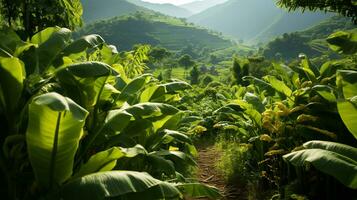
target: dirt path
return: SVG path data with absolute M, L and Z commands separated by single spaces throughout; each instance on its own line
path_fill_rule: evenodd
M 227 185 L 222 174 L 215 169 L 215 165 L 221 156 L 221 152 L 214 147 L 214 145 L 207 145 L 198 147 L 199 157 L 198 155 L 197 161 L 199 169 L 198 172 L 197 177 L 201 183 L 204 183 L 213 186 L 217 187 L 222 193 L 225 196 L 224 200 L 237 200 L 243 198 L 239 198 L 241 192 L 235 187 Z M 202 198 L 199 200 L 209 200 L 206 198 Z

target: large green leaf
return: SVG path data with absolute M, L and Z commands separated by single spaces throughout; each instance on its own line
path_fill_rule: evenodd
M 329 43 L 329 47 L 333 50 L 339 53 L 349 54 L 353 54 L 357 52 L 357 29 L 353 29 L 353 30 L 346 32 L 348 31 L 339 31 L 332 34 L 327 38 L 327 42 Z
M 222 198 L 222 195 L 217 188 L 210 186 L 205 185 L 200 183 L 181 183 L 176 185 L 177 187 L 185 196 L 193 198 L 200 198 L 207 197 L 210 199 L 216 200 L 217 199 Z
M 172 142 L 172 141 L 176 141 L 176 142 L 192 144 L 192 140 L 186 135 L 177 131 L 169 130 L 166 129 L 162 131 L 165 133 L 162 138 L 162 142 L 165 144 L 168 144 Z
M 336 97 L 334 93 L 334 89 L 332 87 L 325 85 L 317 85 L 313 87 L 312 86 L 312 90 L 316 91 L 321 97 L 330 102 L 336 102 Z
M 166 116 L 171 116 L 177 113 L 179 110 L 172 106 L 167 104 L 157 103 L 149 103 L 134 104 L 136 105 L 125 107 L 120 109 L 114 110 L 109 111 L 104 124 L 105 129 L 109 128 L 111 130 L 117 132 L 123 131 L 130 123 L 134 123 L 132 127 L 136 129 L 136 132 L 139 132 L 141 125 L 146 125 L 144 126 L 145 130 L 147 128 L 146 124 L 149 123 L 150 127 L 154 126 L 153 122 L 161 120 L 157 118 L 159 117 L 162 121 Z M 154 121 L 149 121 L 152 117 Z M 144 124 L 143 120 L 147 121 Z M 135 124 L 136 121 L 140 124 Z M 130 132 L 132 132 L 130 128 Z
M 146 74 L 144 74 L 134 79 L 127 84 L 121 91 L 121 93 L 118 99 L 118 104 L 121 105 L 126 101 L 129 103 L 131 103 L 135 98 L 138 93 L 145 85 L 150 80 L 151 76 L 152 75 Z
M 17 58 L 14 57 L 10 58 L 6 58 L 0 57 L 0 107 L 2 103 L 5 110 L 13 111 L 16 106 L 18 106 L 19 99 L 21 98 L 23 87 L 23 83 L 26 76 L 23 62 Z
M 349 70 L 338 70 L 337 73 L 336 84 L 340 91 L 340 94 L 341 98 L 348 99 L 352 98 L 357 95 L 357 71 Z
M 133 115 L 129 113 L 124 109 L 120 109 L 116 110 L 110 110 L 105 120 L 104 126 L 111 129 L 111 130 L 119 132 L 123 130 L 129 123 L 133 116 Z
M 66 181 L 72 175 L 72 171 L 74 159 L 83 130 L 84 123 L 88 112 L 79 106 L 70 99 L 62 96 L 56 93 L 47 93 L 33 99 L 29 106 L 29 120 L 26 135 L 27 147 L 31 164 L 35 173 L 36 180 L 41 187 L 51 187 L 55 185 L 59 185 Z
M 167 159 L 173 160 L 175 164 L 175 166 L 180 166 L 180 167 L 184 166 L 188 164 L 193 166 L 197 166 L 197 164 L 193 158 L 187 154 L 183 152 L 179 151 L 171 151 L 165 150 L 161 150 L 159 151 L 151 152 L 150 155 L 153 155 L 165 157 Z
M 338 111 L 344 123 L 348 129 L 357 140 L 357 125 L 356 121 L 357 117 L 357 105 L 354 103 L 347 101 L 338 101 L 337 105 L 338 109 Z
M 272 76 L 265 76 L 264 79 L 266 81 L 278 92 L 283 94 L 287 97 L 290 97 L 292 95 L 292 91 L 284 82 L 277 79 L 276 77 Z
M 323 144 L 323 142 L 314 142 L 312 143 L 307 143 L 303 146 L 313 149 L 307 149 L 294 152 L 288 154 L 283 156 L 284 160 L 289 162 L 296 166 L 304 166 L 308 164 L 312 165 L 317 169 L 336 178 L 338 180 L 345 185 L 353 189 L 357 189 L 357 156 L 356 158 L 357 149 L 353 147 L 349 147 L 345 145 L 341 145 L 337 143 L 329 143 Z
M 136 136 L 146 129 L 153 126 L 151 119 L 157 119 L 157 117 L 164 117 L 168 115 L 172 115 L 176 114 L 179 110 L 172 106 L 167 104 L 155 103 L 143 103 L 130 106 L 124 106 L 123 108 L 109 111 L 104 124 L 102 124 L 102 128 L 94 134 L 88 135 L 86 144 L 82 153 L 85 153 L 94 142 L 97 137 L 102 134 L 110 134 L 114 133 L 125 132 Z
M 86 62 L 76 63 L 68 66 L 58 71 L 57 73 L 60 73 L 64 71 L 70 72 L 73 75 L 80 78 L 100 77 L 105 76 L 113 75 L 114 76 L 119 74 L 113 69 L 113 68 L 106 64 L 101 62 L 92 61 L 90 62 Z
M 100 97 L 102 91 L 109 76 L 116 76 L 117 72 L 107 64 L 99 62 L 84 62 L 70 65 L 57 71 L 56 75 L 58 78 L 62 86 L 66 90 L 66 94 L 70 97 L 75 101 L 81 105 L 87 108 L 95 106 Z
M 149 145 L 149 149 L 158 149 L 161 145 L 165 144 L 164 145 L 176 142 L 177 143 L 186 144 L 192 144 L 192 142 L 190 138 L 186 135 L 177 131 L 169 130 L 165 129 L 165 130 L 159 132 L 151 136 L 146 144 L 148 147 Z
M 252 93 L 248 92 L 244 95 L 243 100 L 245 101 L 251 105 L 252 105 L 254 109 L 261 113 L 264 112 L 265 108 L 262 102 L 258 96 Z
M 73 180 L 64 186 L 61 192 L 61 197 L 65 200 L 89 199 L 94 200 L 104 200 L 110 198 L 116 198 L 120 199 L 121 196 L 131 194 L 135 196 L 135 193 L 140 193 L 141 199 L 144 197 L 148 200 L 161 199 L 180 199 L 182 196 L 178 189 L 171 184 L 153 178 L 146 173 L 127 171 L 112 171 L 108 172 L 101 172 L 89 175 Z M 135 198 L 126 198 L 129 199 L 137 199 Z M 141 195 L 145 194 L 145 196 Z
M 125 108 L 125 111 L 131 114 L 136 118 L 148 118 L 161 116 L 165 115 L 173 115 L 180 111 L 179 110 L 173 106 L 169 105 L 170 104 L 156 103 L 139 103 L 141 104 L 136 104 L 127 108 Z
M 344 123 L 348 129 L 354 136 L 357 140 L 357 125 L 356 121 L 357 117 L 357 104 L 355 100 L 357 99 L 357 71 L 347 70 L 338 70 L 337 75 L 336 83 L 339 91 L 339 98 L 337 104 L 338 110 L 341 117 Z
M 235 100 L 232 102 L 233 103 L 226 106 L 225 106 L 227 110 L 227 112 L 230 112 L 233 114 L 238 115 L 245 114 L 249 116 L 249 118 L 253 120 L 256 124 L 261 125 L 262 121 L 262 118 L 261 113 L 256 110 L 253 105 L 243 100 Z M 220 110 L 220 109 L 217 111 L 222 112 L 226 112 L 225 110 L 218 111 Z M 241 112 L 241 109 L 245 110 L 243 111 L 245 112 Z M 224 108 L 223 106 L 222 108 Z M 217 112 L 216 110 L 215 112 Z
M 60 52 L 67 46 L 70 41 L 71 36 L 71 32 L 69 29 L 56 27 L 50 27 L 38 33 L 31 38 L 31 42 L 37 44 L 38 46 L 37 51 L 38 63 L 40 72 L 42 72 L 48 68 Z
M 175 81 L 163 84 L 161 85 L 165 87 L 167 92 L 170 93 L 174 93 L 178 91 L 184 90 L 192 88 L 193 87 L 189 84 L 183 81 L 177 80 Z
M 0 47 L 5 55 L 3 54 L 4 57 L 6 54 L 6 57 L 13 56 L 18 57 L 22 52 L 26 50 L 30 47 L 34 45 L 33 44 L 26 42 L 22 41 L 21 39 L 12 29 L 8 28 L 3 28 L 5 29 L 0 30 Z
M 161 176 L 161 173 L 163 173 L 169 176 L 174 175 L 175 175 L 176 172 L 174 164 L 171 160 L 168 160 L 160 156 L 149 154 L 147 157 L 147 165 L 151 166 L 151 167 L 154 172 L 158 172 Z
M 59 27 L 49 27 L 37 33 L 31 37 L 30 42 L 34 44 L 40 45 L 44 43 L 48 40 L 49 40 L 51 36 L 60 30 L 62 29 Z
M 348 145 L 343 144 L 334 142 L 324 141 L 318 141 L 314 140 L 316 141 L 310 141 L 303 144 L 304 147 L 308 149 L 322 149 L 332 151 L 343 155 L 355 160 L 357 159 L 357 149 Z
M 271 84 L 268 83 L 260 79 L 253 76 L 247 76 L 243 77 L 244 82 L 245 81 L 249 81 L 256 86 L 258 86 L 259 87 L 261 91 L 267 91 L 268 94 L 272 96 L 274 95 L 275 91 Z
M 141 93 L 140 97 L 140 101 L 141 103 L 145 102 L 149 102 L 150 101 L 157 96 L 160 97 L 164 96 L 166 92 L 165 87 L 161 85 L 153 85 L 148 87 Z
M 323 80 L 323 79 L 328 78 L 335 75 L 337 70 L 345 68 L 345 65 L 349 62 L 351 62 L 347 59 L 340 59 L 338 60 L 328 61 L 322 65 L 319 71 L 320 71 L 320 76 L 319 78 Z
M 91 35 L 84 36 L 81 38 L 73 42 L 69 45 L 62 51 L 61 56 L 70 56 L 71 58 L 75 58 L 77 57 L 76 54 L 80 54 L 82 52 L 92 48 L 97 48 L 104 43 L 104 39 L 100 36 L 95 34 Z
M 175 130 L 179 129 L 179 125 L 181 122 L 181 121 L 185 115 L 185 112 L 181 111 L 177 113 L 169 118 L 160 128 L 161 129 L 166 129 Z
M 310 81 L 315 82 L 316 82 L 316 77 L 319 76 L 319 72 L 316 68 L 312 66 L 310 62 L 306 56 L 304 56 L 304 57 L 301 61 L 301 68 L 305 73 L 305 74 Z
M 89 160 L 82 166 L 81 167 L 78 173 L 76 173 L 74 177 L 79 177 L 93 173 L 97 172 L 106 171 L 110 171 L 116 166 L 117 160 L 123 157 L 134 157 L 140 154 L 147 154 L 145 148 L 139 145 L 138 145 L 132 148 L 127 148 L 113 147 L 109 149 L 95 154 L 95 155 L 91 156 Z
M 294 71 L 288 66 L 282 63 L 278 63 L 274 62 L 272 64 L 273 69 L 276 71 L 276 75 L 282 79 L 285 83 L 290 83 L 292 80 L 292 76 L 294 75 Z
M 120 73 L 121 77 L 125 79 L 125 83 L 127 79 L 127 77 L 124 78 L 125 72 L 123 66 L 118 63 L 119 59 L 120 61 L 120 56 L 117 49 L 114 45 L 112 45 L 102 44 L 100 50 L 99 50 L 101 57 L 101 61 L 106 63 L 112 66 Z
M 153 85 L 148 87 L 141 93 L 140 98 L 140 102 L 150 102 L 148 101 L 157 102 L 165 102 L 170 99 L 173 98 L 175 94 L 179 91 L 180 91 L 191 88 L 191 87 L 188 83 L 181 81 L 177 80 L 172 82 L 158 85 Z

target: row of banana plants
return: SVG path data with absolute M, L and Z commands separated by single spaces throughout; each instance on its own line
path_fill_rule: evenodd
M 227 138 L 233 138 L 237 145 L 244 146 L 245 150 L 245 167 L 248 173 L 254 172 L 262 183 L 278 191 L 274 198 L 283 199 L 309 198 L 316 199 L 336 199 L 342 190 L 346 196 L 356 197 L 357 181 L 357 70 L 356 54 L 357 50 L 356 42 L 357 34 L 356 29 L 348 32 L 338 32 L 331 35 L 327 40 L 332 49 L 345 55 L 341 59 L 328 61 L 320 67 L 315 67 L 303 53 L 299 57 L 301 63 L 297 66 L 289 66 L 282 64 L 273 64 L 270 74 L 260 79 L 253 76 L 247 76 L 242 79 L 249 86 L 233 86 L 230 90 L 236 94 L 227 104 L 214 112 L 215 121 L 214 130 Z
M 122 199 L 181 199 L 187 197 L 207 197 L 215 199 L 221 196 L 215 188 L 200 184 L 184 176 L 190 168 L 196 165 L 193 158 L 197 154 L 190 138 L 186 135 L 177 131 L 178 125 L 185 113 L 170 104 L 181 99 L 178 92 L 190 88 L 189 84 L 178 80 L 162 83 L 149 74 L 143 74 L 148 46 L 141 46 L 130 52 L 119 53 L 114 46 L 107 45 L 99 35 L 89 35 L 73 40 L 71 30 L 58 27 L 50 27 L 23 41 L 10 28 L 0 31 L 0 140 L 0 176 L 4 183 L 0 189 L 2 196 L 6 199 Z

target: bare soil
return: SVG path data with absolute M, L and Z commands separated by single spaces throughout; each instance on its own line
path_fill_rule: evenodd
M 223 174 L 218 171 L 215 166 L 221 157 L 222 153 L 212 145 L 204 145 L 198 147 L 198 152 L 199 154 L 197 159 L 198 167 L 197 177 L 200 182 L 209 185 L 213 186 L 219 189 L 223 195 L 225 200 L 244 200 L 244 189 L 239 190 L 239 186 L 235 185 L 231 185 L 227 184 Z M 207 198 L 201 198 L 198 200 L 210 200 Z

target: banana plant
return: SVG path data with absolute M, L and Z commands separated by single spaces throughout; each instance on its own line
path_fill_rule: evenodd
M 26 139 L 29 156 L 30 161 L 35 174 L 36 182 L 41 190 L 55 190 L 54 194 L 51 194 L 51 198 L 75 199 L 79 198 L 104 199 L 110 197 L 118 197 L 123 198 L 127 195 L 140 195 L 135 193 L 145 194 L 154 199 L 159 199 L 163 198 L 172 199 L 181 199 L 183 195 L 175 184 L 157 180 L 145 173 L 129 171 L 111 171 L 116 165 L 116 161 L 122 157 L 132 157 L 145 151 L 142 147 L 138 146 L 128 149 L 118 148 L 114 148 L 96 154 L 89 159 L 74 176 L 72 176 L 75 156 L 80 140 L 83 135 L 83 129 L 88 112 L 75 103 L 70 99 L 62 96 L 57 93 L 48 93 L 35 97 L 29 106 L 29 121 L 26 135 Z M 189 187 L 188 185 L 180 184 L 181 187 Z M 60 187 L 59 191 L 53 189 Z M 73 191 L 76 191 L 75 196 L 73 196 Z M 45 117 L 46 121 L 42 119 Z
M 339 97 L 337 101 L 337 105 L 338 111 L 344 123 L 348 129 L 357 140 L 357 126 L 355 122 L 355 120 L 357 116 L 357 71 L 349 70 L 339 70 L 337 73 L 337 78 L 336 80 L 337 84 L 336 84 L 339 90 Z
M 338 143 L 331 142 L 325 141 L 310 141 L 303 144 L 304 149 L 287 154 L 283 156 L 284 160 L 296 166 L 305 166 L 312 165 L 317 169 L 327 174 L 332 176 L 345 185 L 353 189 L 357 189 L 357 149 L 354 147 Z
M 246 167 L 254 166 L 252 170 L 260 174 L 264 173 L 263 178 L 274 183 L 279 190 L 282 185 L 282 180 L 291 176 L 284 171 L 284 165 L 282 158 L 298 167 L 313 165 L 316 169 L 334 177 L 347 187 L 355 189 L 355 173 L 356 169 L 354 165 L 355 155 L 334 152 L 341 147 L 355 151 L 356 139 L 355 131 L 356 85 L 356 68 L 354 57 L 356 52 L 355 31 L 335 33 L 327 39 L 332 49 L 338 52 L 351 55 L 340 59 L 328 61 L 318 68 L 313 65 L 305 55 L 300 55 L 300 63 L 296 66 L 289 66 L 273 63 L 271 72 L 261 79 L 251 76 L 247 76 L 242 79 L 252 84 L 245 87 L 241 86 L 234 97 L 229 100 L 226 105 L 216 111 L 218 122 L 215 126 L 220 129 L 228 129 L 233 131 L 228 133 L 237 138 L 235 141 L 242 143 L 250 143 L 251 147 L 248 151 L 250 158 Z M 329 161 L 333 161 L 331 168 L 325 163 Z M 326 140 L 326 142 L 314 142 L 316 140 Z M 300 151 L 302 143 L 305 149 Z M 304 143 L 311 140 L 315 140 L 309 143 Z
M 0 116 L 6 123 L 1 123 L 2 133 L 0 137 L 2 148 L 0 156 L 1 177 L 5 178 L 8 184 L 2 189 L 9 199 L 37 198 L 74 199 L 86 197 L 93 199 L 115 198 L 122 199 L 131 199 L 146 195 L 153 199 L 182 199 L 184 195 L 195 197 L 208 196 L 213 199 L 221 195 L 215 188 L 176 178 L 182 175 L 176 171 L 181 167 L 195 164 L 191 156 L 196 153 L 191 141 L 185 134 L 174 131 L 181 115 L 178 109 L 168 104 L 178 98 L 176 91 L 188 88 L 188 84 L 178 81 L 167 83 L 160 83 L 149 75 L 133 77 L 121 63 L 123 60 L 115 48 L 105 44 L 104 40 L 98 35 L 85 36 L 73 42 L 70 30 L 57 27 L 42 30 L 24 43 L 10 30 L 1 35 L 0 50 Z M 33 179 L 26 178 L 24 182 L 19 183 L 18 178 L 27 176 L 33 174 Z M 145 171 L 150 173 L 138 172 L 133 170 Z M 172 181 L 165 181 L 169 176 Z M 73 191 L 76 191 L 77 196 L 73 196 Z M 143 168 L 135 168 L 141 164 Z M 24 194 L 17 193 L 20 189 Z M 136 70 L 135 74 L 142 73 Z

